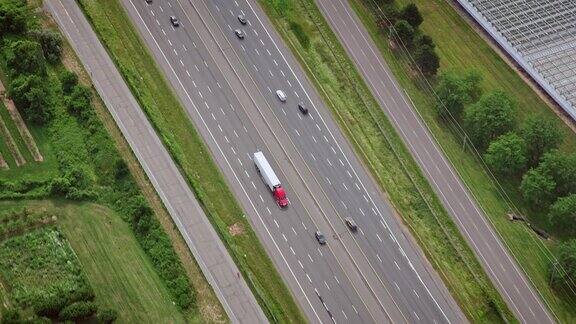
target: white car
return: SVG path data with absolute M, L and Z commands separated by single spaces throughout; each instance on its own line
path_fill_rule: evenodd
M 277 90 L 276 93 L 277 96 L 281 102 L 285 102 L 287 98 L 285 93 L 281 90 Z

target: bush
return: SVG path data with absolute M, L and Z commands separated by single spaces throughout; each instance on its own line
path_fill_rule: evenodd
M 97 319 L 99 323 L 104 324 L 110 324 L 117 320 L 118 315 L 117 311 L 113 309 L 103 309 L 105 310 L 100 310 L 97 314 Z
M 78 84 L 73 87 L 70 95 L 66 99 L 66 104 L 69 112 L 77 117 L 86 118 L 86 114 L 91 112 L 91 98 L 92 94 L 89 88 L 79 84 Z
M 46 71 L 46 61 L 40 43 L 29 40 L 17 40 L 7 43 L 9 44 L 6 50 L 6 61 L 11 73 L 15 76 L 21 74 L 32 74 L 45 75 Z
M 401 18 L 409 23 L 412 27 L 416 28 L 420 26 L 420 25 L 423 21 L 423 18 L 419 11 L 418 7 L 413 3 L 409 3 L 411 4 L 408 4 L 402 9 L 401 14 Z
M 1 315 L 2 315 L 2 320 L 0 323 L 5 324 L 17 324 L 22 323 L 22 316 L 20 310 L 16 308 L 6 309 Z
M 66 96 L 71 94 L 73 89 L 78 83 L 78 79 L 77 75 L 73 72 L 67 70 L 63 72 L 62 72 L 59 77 L 62 86 L 62 90 Z
M 95 303 L 90 301 L 80 301 L 69 305 L 62 309 L 59 314 L 59 319 L 64 320 L 70 320 L 75 321 L 87 318 L 93 315 L 97 311 L 97 307 Z
M 27 28 L 27 20 L 30 14 L 29 9 L 24 0 L 2 0 L 0 3 L 0 35 L 7 33 L 20 33 L 24 32 Z
M 63 40 L 59 33 L 43 29 L 32 32 L 33 37 L 39 42 L 42 48 L 43 53 L 46 59 L 49 63 L 54 64 L 60 62 L 62 51 Z
M 114 176 L 116 180 L 118 180 L 122 179 L 128 175 L 129 173 L 129 169 L 127 165 L 123 159 L 117 159 L 114 165 Z
M 304 49 L 309 49 L 310 45 L 310 40 L 308 35 L 304 30 L 302 26 L 296 22 L 292 21 L 290 21 L 289 28 L 291 29 L 301 45 Z

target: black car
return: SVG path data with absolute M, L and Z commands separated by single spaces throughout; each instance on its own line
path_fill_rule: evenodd
M 358 228 L 357 224 L 356 223 L 353 218 L 349 217 L 346 217 L 345 220 L 345 222 L 348 227 L 351 231 L 356 232 Z
M 315 236 L 320 245 L 325 245 L 326 243 L 326 239 L 324 235 L 319 231 L 316 231 Z
M 298 104 L 298 108 L 302 114 L 306 115 L 307 113 L 308 115 L 308 108 L 304 106 L 304 105 L 302 102 Z
M 238 19 L 241 24 L 244 25 L 248 22 L 247 21 L 244 15 L 241 14 L 237 16 Z
M 245 35 L 244 31 L 240 29 L 236 29 L 235 32 L 236 36 L 240 39 L 244 39 Z
M 152 0 L 145 0 L 147 4 L 148 2 L 148 4 L 152 3 Z
M 174 27 L 178 27 L 179 26 L 179 22 L 177 18 L 174 16 L 170 16 L 170 20 L 172 24 Z

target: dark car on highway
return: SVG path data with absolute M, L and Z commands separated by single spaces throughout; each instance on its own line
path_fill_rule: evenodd
M 177 18 L 174 16 L 170 16 L 170 21 L 174 27 L 178 27 L 179 26 L 179 22 Z
M 320 231 L 316 231 L 315 236 L 317 240 L 320 245 L 325 245 L 326 243 L 326 239 L 324 235 Z
M 308 108 L 304 106 L 304 105 L 302 102 L 298 104 L 298 108 L 302 114 L 306 115 L 307 113 L 308 115 Z
M 244 31 L 240 29 L 236 29 L 235 32 L 236 36 L 240 39 L 244 39 L 245 35 Z
M 241 14 L 237 16 L 238 19 L 241 24 L 244 25 L 248 22 L 247 21 L 244 15 Z

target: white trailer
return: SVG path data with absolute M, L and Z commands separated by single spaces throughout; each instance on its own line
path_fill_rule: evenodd
M 286 196 L 285 192 L 278 178 L 267 160 L 262 152 L 259 151 L 254 153 L 253 158 L 256 168 L 263 180 L 272 192 L 276 200 L 280 207 L 284 207 L 288 205 L 288 200 Z

